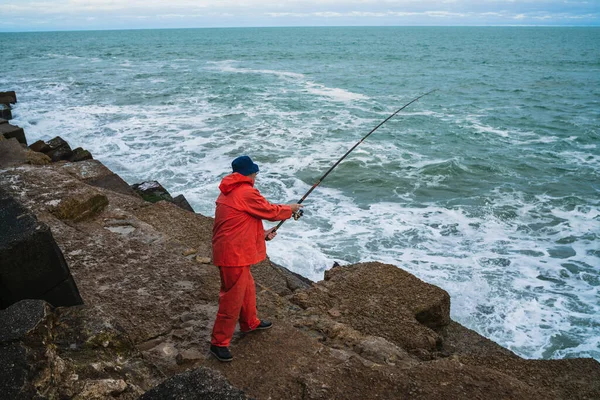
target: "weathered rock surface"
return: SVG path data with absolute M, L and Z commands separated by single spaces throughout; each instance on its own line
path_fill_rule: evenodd
M 163 400 L 167 399 L 190 400 L 244 400 L 249 398 L 243 392 L 233 386 L 218 372 L 207 368 L 202 367 L 173 376 L 140 397 L 140 400 Z
M 31 371 L 0 365 L 0 371 L 18 383 L 5 386 L 43 388 L 49 398 L 135 398 L 153 388 L 144 398 L 188 398 L 205 390 L 207 399 L 214 395 L 250 396 L 259 399 L 357 399 L 374 398 L 397 399 L 565 399 L 600 398 L 600 364 L 593 360 L 525 360 L 449 319 L 449 294 L 394 266 L 377 263 L 367 263 L 333 268 L 322 282 L 311 283 L 266 260 L 253 267 L 260 317 L 275 322 L 270 331 L 235 334 L 231 347 L 235 360 L 229 364 L 220 363 L 208 354 L 211 330 L 217 308 L 219 285 L 218 269 L 213 265 L 194 261 L 197 257 L 210 258 L 212 219 L 182 209 L 167 201 L 153 203 L 103 187 L 91 188 L 85 165 L 98 162 L 90 160 L 79 163 L 56 163 L 44 166 L 25 165 L 0 171 L 0 185 L 32 210 L 51 229 L 67 260 L 87 306 L 55 310 L 51 342 L 57 350 L 41 360 L 37 371 L 51 371 L 32 375 Z M 108 202 L 98 213 L 79 221 L 58 218 L 53 212 L 64 199 L 91 189 L 105 196 Z M 28 353 L 13 342 L 0 348 L 0 357 L 11 357 L 14 365 L 32 365 Z
M 53 162 L 63 160 L 67 160 L 74 154 L 69 144 L 64 140 L 58 136 L 47 142 L 47 143 L 50 148 L 46 154 L 51 158 Z
M 54 310 L 46 303 L 40 300 L 24 300 L 0 312 L 0 320 L 4 321 L 0 329 L 0 399 L 42 399 L 69 398 L 85 400 L 114 398 L 125 399 L 135 399 L 164 378 L 156 369 L 146 363 L 127 335 L 111 319 L 83 306 Z
M 70 158 L 69 157 L 69 161 L 74 162 L 79 162 L 81 161 L 93 159 L 93 158 L 90 152 L 80 147 L 74 149 Z
M 4 136 L 0 135 L 0 168 L 3 168 L 20 165 L 26 162 L 26 151 L 15 138 L 5 139 Z
M 76 305 L 83 303 L 62 253 L 56 243 L 48 226 L 40 222 L 12 197 L 0 188 L 0 218 L 2 229 L 0 237 L 0 308 L 5 308 L 22 299 L 43 299 L 56 306 Z
M 17 103 L 17 97 L 15 91 L 9 91 L 5 92 L 0 92 L 0 103 L 3 104 L 13 104 Z
M 195 212 L 185 197 L 181 194 L 173 198 L 169 192 L 157 181 L 147 181 L 137 184 L 131 185 L 131 188 L 145 200 L 149 202 L 154 203 L 161 201 L 166 201 L 172 203 L 185 210 Z
M 3 135 L 6 139 L 15 138 L 20 143 L 27 145 L 27 142 L 23 128 L 7 123 L 2 123 L 4 124 L 0 124 L 0 135 Z
M 110 190 L 119 193 L 132 196 L 139 198 L 139 196 L 122 178 L 103 165 L 100 161 L 90 159 L 74 163 L 69 163 L 64 165 L 63 168 L 67 173 L 79 180 L 83 181 L 89 185 Z

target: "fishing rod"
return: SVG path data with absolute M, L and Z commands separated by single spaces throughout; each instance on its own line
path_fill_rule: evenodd
M 380 123 L 374 128 L 351 148 L 316 182 L 302 197 L 297 203 L 300 204 L 310 195 L 315 188 L 319 186 L 324 179 L 359 145 L 368 137 L 380 127 L 398 113 L 413 103 L 417 101 L 421 98 L 431 93 L 436 91 L 438 89 L 434 89 L 417 97 L 412 100 L 400 108 Z M 302 210 L 297 211 L 293 216 L 295 220 L 299 219 L 302 214 Z M 285 220 L 281 220 L 278 224 L 273 230 L 274 233 L 282 226 Z

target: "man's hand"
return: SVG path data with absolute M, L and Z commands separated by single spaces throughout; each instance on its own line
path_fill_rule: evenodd
M 304 207 L 303 205 L 299 204 L 289 204 L 289 205 L 291 208 L 293 213 L 295 213 L 299 211 L 300 209 Z
M 265 240 L 272 240 L 277 234 L 276 229 L 275 231 L 276 226 L 265 231 Z

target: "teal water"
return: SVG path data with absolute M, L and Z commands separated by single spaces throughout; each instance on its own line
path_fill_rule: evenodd
M 230 160 L 239 154 L 250 154 L 261 167 L 257 188 L 274 202 L 295 202 L 338 157 L 387 116 L 413 98 L 435 87 L 439 90 L 407 108 L 369 138 L 307 199 L 304 219 L 286 223 L 268 249 L 273 260 L 315 280 L 336 261 L 344 263 L 373 260 L 396 264 L 452 294 L 452 318 L 524 356 L 537 358 L 600 357 L 600 28 L 356 28 L 291 28 L 167 30 L 0 34 L 4 58 L 0 90 L 17 90 L 19 99 L 13 122 L 25 128 L 30 141 L 60 136 L 87 149 L 130 183 L 157 178 L 174 194 L 184 193 L 198 212 L 212 216 L 220 178 L 228 173 Z

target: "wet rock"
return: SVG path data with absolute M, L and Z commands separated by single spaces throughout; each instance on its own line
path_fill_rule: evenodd
M 51 150 L 51 147 L 45 142 L 41 140 L 38 140 L 28 147 L 33 151 L 39 152 L 43 153 L 46 153 Z
M 0 103 L 0 118 L 7 120 L 11 120 L 13 118 L 12 115 L 11 109 L 3 104 Z
M 5 308 L 23 299 L 44 299 L 56 306 L 64 306 L 82 304 L 82 301 L 67 264 L 61 251 L 57 245 L 48 226 L 40 222 L 19 203 L 0 189 L 0 220 L 4 229 L 0 237 L 0 308 Z
M 186 210 L 188 211 L 195 212 L 183 194 L 181 194 L 173 198 L 173 203 L 181 208 Z
M 81 161 L 93 159 L 93 158 L 90 152 L 80 147 L 74 149 L 72 154 L 69 159 L 69 161 L 74 162 L 79 162 Z
M 0 124 L 0 134 L 4 136 L 4 137 L 8 139 L 13 138 L 17 139 L 21 143 L 27 145 L 27 142 L 24 131 L 23 129 L 17 126 L 8 123 Z
M 146 201 L 153 203 L 164 200 L 169 202 L 173 202 L 173 199 L 169 192 L 157 181 L 146 181 L 141 183 L 132 185 L 131 188 L 136 192 Z
M 0 103 L 3 104 L 15 104 L 17 101 L 17 97 L 15 91 L 9 91 L 5 92 L 0 92 Z
M 50 150 L 46 153 L 52 160 L 54 162 L 62 160 L 67 160 L 71 157 L 73 153 L 71 148 L 67 142 L 58 136 L 47 142 L 48 146 L 49 144 Z
M 167 399 L 190 400 L 227 400 L 248 399 L 244 392 L 232 386 L 224 376 L 220 372 L 204 367 L 202 367 L 173 376 L 156 387 L 142 395 L 139 400 L 162 400 Z
M 0 168 L 3 168 L 20 165 L 26 162 L 26 157 L 27 153 L 21 146 L 19 142 L 14 138 L 6 139 L 0 134 Z
M 108 198 L 103 194 L 94 190 L 87 191 L 81 192 L 73 196 L 62 199 L 58 205 L 51 212 L 58 218 L 62 220 L 72 220 L 76 222 L 92 218 L 98 214 L 108 205 Z
M 6 119 L 0 118 L 0 125 L 8 123 L 8 121 Z

